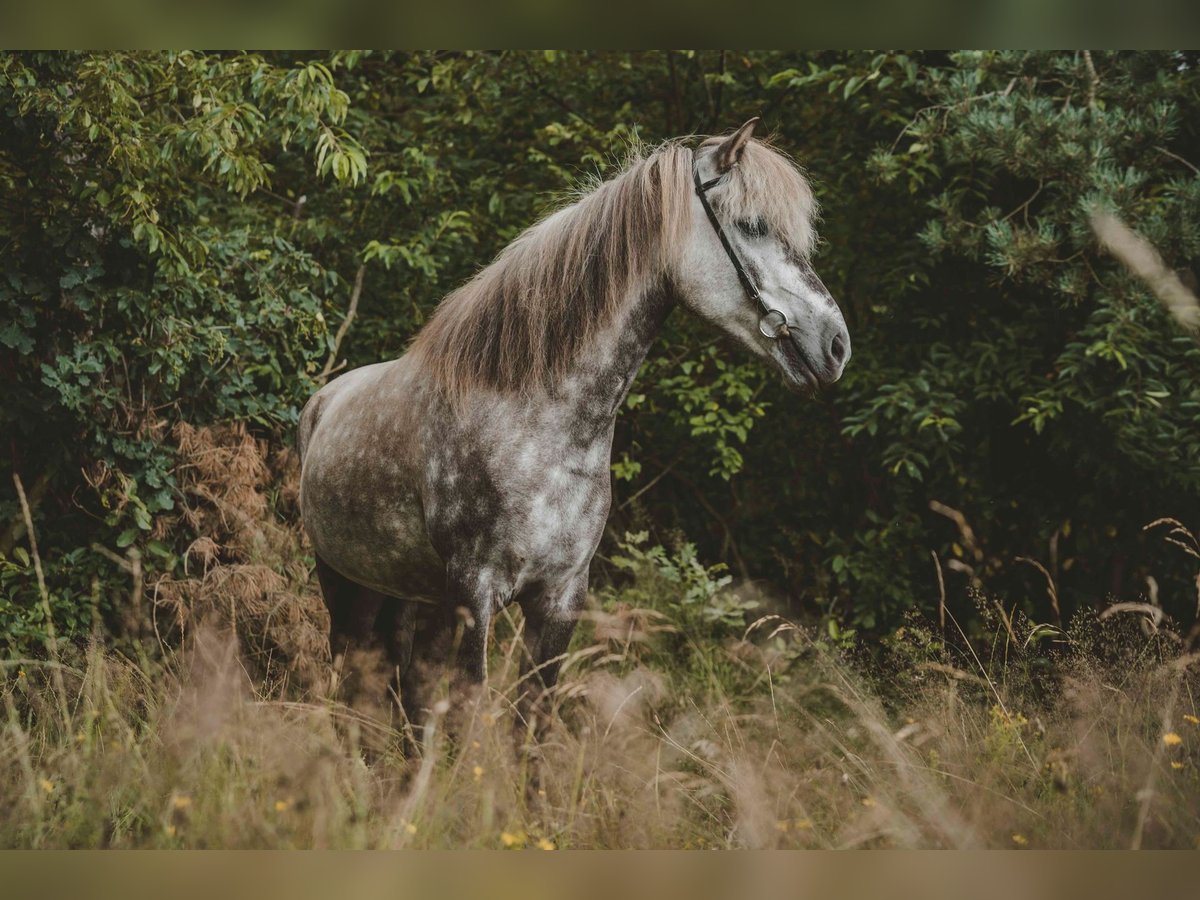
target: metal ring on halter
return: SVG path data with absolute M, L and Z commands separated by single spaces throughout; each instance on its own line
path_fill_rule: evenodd
M 778 310 L 770 309 L 759 319 L 759 330 L 765 337 L 776 339 L 788 334 L 788 322 L 786 316 Z

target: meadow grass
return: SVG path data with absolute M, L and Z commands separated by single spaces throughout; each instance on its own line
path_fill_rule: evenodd
M 404 758 L 398 722 L 316 697 L 296 699 L 251 677 L 233 633 L 201 627 L 179 650 L 134 658 L 95 643 L 48 660 L 6 661 L 0 773 L 0 843 L 7 847 L 470 847 L 503 848 L 620 847 L 1193 847 L 1200 832 L 1200 728 L 1188 666 L 1177 639 L 1117 622 L 1080 621 L 1052 653 L 1027 654 L 1002 642 L 989 657 L 951 649 L 928 629 L 912 624 L 876 659 L 861 661 L 774 617 L 750 633 L 696 642 L 664 615 L 622 605 L 617 591 L 583 628 L 554 699 L 555 716 L 536 754 L 519 752 L 513 737 L 517 623 L 501 625 L 486 693 L 464 709 L 454 735 L 436 726 L 419 756 Z
M 916 617 L 875 645 L 847 644 L 791 621 L 769 599 L 701 564 L 687 544 L 668 551 L 630 535 L 612 559 L 616 580 L 596 590 L 563 667 L 545 732 L 534 747 L 516 717 L 521 617 L 506 612 L 496 624 L 488 684 L 472 701 L 443 690 L 436 720 L 419 752 L 406 754 L 396 705 L 356 708 L 331 699 L 324 617 L 297 528 L 287 526 L 288 478 L 272 489 L 264 457 L 243 432 L 182 434 L 194 481 L 181 480 L 190 497 L 175 525 L 196 533 L 183 576 L 145 584 L 132 553 L 126 622 L 98 616 L 91 640 L 66 642 L 50 636 L 42 653 L 0 660 L 0 847 L 229 848 L 1064 848 L 1195 847 L 1200 836 L 1200 730 L 1193 632 L 1182 638 L 1151 602 L 1131 602 L 1080 615 L 1062 630 L 1006 613 L 993 597 L 974 591 L 977 615 L 968 634 L 944 606 L 936 623 Z

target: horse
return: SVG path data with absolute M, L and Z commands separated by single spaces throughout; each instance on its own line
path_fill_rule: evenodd
M 329 616 L 330 652 L 348 693 L 362 687 L 368 659 L 382 660 L 407 721 L 417 730 L 430 712 L 430 683 L 448 673 L 455 679 L 454 696 L 480 688 L 486 679 L 489 626 L 500 611 L 515 603 L 523 612 L 522 717 L 552 689 L 586 599 L 589 568 L 609 514 L 611 450 L 617 413 L 666 316 L 677 307 L 705 321 L 775 368 L 792 391 L 807 393 L 838 380 L 851 354 L 843 314 L 811 265 L 817 207 L 809 182 L 791 158 L 753 136 L 758 118 L 727 135 L 709 138 L 693 149 L 678 139 L 633 152 L 620 172 L 525 230 L 469 281 L 446 296 L 401 357 L 348 371 L 316 392 L 302 410 L 296 439 L 301 461 L 300 507 Z

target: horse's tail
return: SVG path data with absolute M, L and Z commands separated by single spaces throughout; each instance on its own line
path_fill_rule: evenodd
M 324 401 L 323 392 L 319 391 L 307 401 L 301 412 L 298 425 L 296 445 L 302 467 L 308 444 L 320 418 Z

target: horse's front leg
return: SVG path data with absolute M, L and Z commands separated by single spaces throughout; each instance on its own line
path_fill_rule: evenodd
M 548 592 L 522 602 L 526 654 L 523 661 L 517 706 L 520 718 L 516 725 L 521 740 L 539 740 L 545 729 L 552 708 L 552 696 L 567 650 L 586 600 L 588 578 L 586 570 L 568 582 L 559 592 Z

